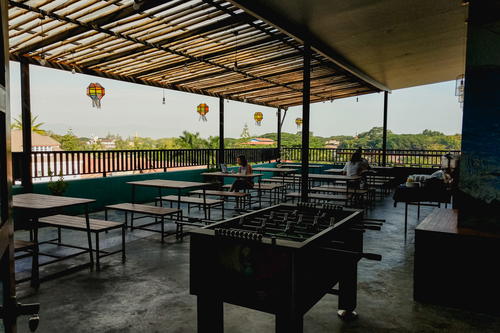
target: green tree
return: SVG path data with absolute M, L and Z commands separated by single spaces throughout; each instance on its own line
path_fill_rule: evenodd
M 47 135 L 47 131 L 41 128 L 45 123 L 41 122 L 37 122 L 38 116 L 38 115 L 35 116 L 31 115 L 31 131 L 38 134 L 43 135 Z M 21 119 L 19 118 L 15 118 L 13 123 L 11 125 L 11 129 L 23 130 L 23 123 Z
M 65 135 L 58 135 L 54 134 L 52 137 L 61 144 L 61 146 L 60 144 L 62 150 L 72 151 L 77 150 L 86 150 L 85 143 L 84 143 L 75 135 L 73 133 L 71 129 L 69 129 Z
M 201 138 L 198 132 L 194 133 L 191 133 L 187 131 L 183 131 L 182 135 L 179 137 L 177 142 L 178 144 L 181 148 L 190 149 L 195 149 L 202 148 L 207 145 L 205 141 Z

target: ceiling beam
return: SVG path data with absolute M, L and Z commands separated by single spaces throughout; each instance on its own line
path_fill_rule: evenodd
M 76 26 L 66 29 L 60 33 L 54 35 L 47 38 L 44 38 L 38 42 L 26 46 L 16 51 L 17 54 L 22 55 L 52 44 L 61 41 L 67 40 L 67 39 L 88 31 L 93 30 L 93 27 L 99 27 L 113 22 L 118 20 L 123 19 L 138 13 L 133 7 L 131 3 L 130 5 L 117 8 L 110 13 L 107 14 L 88 22 L 84 25 L 77 24 Z M 14 1 L 9 0 L 9 5 L 15 7 L 34 12 L 57 19 L 49 15 L 49 12 Z M 144 11 L 167 3 L 174 0 L 161 1 L 163 0 L 146 0 L 141 7 L 140 11 Z
M 303 42 L 307 40 L 310 44 L 313 50 L 323 55 L 338 66 L 372 87 L 377 90 L 384 91 L 391 91 L 388 87 L 377 81 L 356 67 L 340 54 L 313 34 L 304 26 L 295 24 L 286 17 L 267 6 L 260 1 L 248 0 L 227 0 L 236 6 L 242 9 L 265 22 L 275 27 L 284 33 L 294 38 Z
M 200 89 L 184 87 L 175 87 L 168 84 L 163 84 L 159 81 L 145 80 L 129 76 L 120 75 L 108 73 L 92 69 L 84 68 L 76 68 L 77 73 L 89 75 L 103 78 L 121 81 L 156 87 L 191 93 L 207 96 L 216 97 L 224 97 L 222 98 L 235 101 L 244 102 L 244 98 L 235 98 L 221 94 L 212 93 L 208 91 Z M 10 60 L 19 62 L 23 61 L 33 65 L 49 68 L 68 71 L 71 72 L 74 68 L 71 64 L 67 64 L 46 60 L 45 65 L 41 65 L 38 59 L 28 56 L 22 56 L 11 54 L 10 56 Z M 264 106 L 271 106 L 264 103 L 255 103 L 247 99 L 246 103 Z
M 195 35 L 210 32 L 238 22 L 243 22 L 242 24 L 254 18 L 245 13 L 241 13 L 238 17 L 228 17 L 214 22 L 208 25 L 189 30 L 174 36 L 155 42 L 155 45 L 165 45 L 182 39 L 191 37 Z M 156 47 L 141 46 L 136 48 L 116 53 L 103 57 L 91 60 L 79 65 L 86 67 L 92 67 L 104 63 L 116 60 L 136 53 L 140 53 Z

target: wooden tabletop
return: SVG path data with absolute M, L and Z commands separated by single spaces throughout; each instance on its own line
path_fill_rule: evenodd
M 227 177 L 240 178 L 248 178 L 261 177 L 264 175 L 260 174 L 254 174 L 256 173 L 249 174 L 233 173 L 213 172 L 204 172 L 206 173 L 202 173 L 202 175 L 207 176 Z
M 349 181 L 353 181 L 361 179 L 361 177 L 359 176 L 350 176 L 342 175 L 322 174 L 309 174 L 309 179 L 315 179 L 330 180 Z M 301 174 L 297 174 L 294 176 L 301 177 Z
M 167 180 L 159 179 L 150 179 L 152 180 L 135 181 L 127 182 L 127 184 L 140 186 L 155 187 L 167 188 L 182 189 L 188 188 L 201 187 L 210 186 L 210 183 L 193 182 L 185 181 Z
M 427 231 L 432 232 L 454 234 L 466 236 L 474 236 L 492 238 L 500 238 L 500 234 L 466 228 L 458 227 L 458 216 L 459 212 L 455 209 L 435 208 L 416 228 L 417 231 Z
M 285 163 L 280 165 L 283 165 L 281 166 L 288 167 L 293 167 L 300 168 L 303 166 L 300 164 L 289 164 Z M 321 168 L 324 166 L 320 165 L 310 165 L 307 167 L 312 168 Z
M 324 170 L 325 173 L 342 173 L 343 171 L 343 169 L 335 168 L 330 169 Z
M 58 196 L 41 194 L 31 193 L 27 193 L 23 194 L 13 195 L 13 207 L 16 208 L 38 210 L 52 209 L 72 206 L 91 203 L 97 201 L 94 199 L 90 199 L 70 197 Z
M 260 167 L 256 167 L 258 168 L 253 168 L 254 171 L 265 172 L 278 172 L 285 173 L 297 171 L 297 169 L 293 168 L 272 168 Z

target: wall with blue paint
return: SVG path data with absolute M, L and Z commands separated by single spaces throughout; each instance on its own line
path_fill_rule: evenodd
M 460 175 L 458 200 L 460 209 L 459 222 L 461 226 L 483 229 L 500 229 L 500 1 L 476 1 L 470 2 L 469 16 L 465 81 L 465 98 L 463 114 L 462 145 L 462 159 L 460 165 Z

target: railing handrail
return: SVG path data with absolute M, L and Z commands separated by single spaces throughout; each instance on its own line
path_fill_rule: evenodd
M 31 152 L 32 162 L 32 178 L 48 177 L 50 172 L 57 175 L 69 176 L 91 174 L 101 174 L 105 177 L 108 173 L 162 169 L 165 171 L 169 168 L 197 166 L 214 166 L 219 164 L 220 158 L 220 150 L 215 148 L 205 148 L 195 149 L 184 148 L 180 149 L 144 149 L 102 150 L 90 151 L 86 150 L 72 151 L 43 151 Z M 408 165 L 433 166 L 441 164 L 441 156 L 449 153 L 460 154 L 459 150 L 394 149 L 388 149 L 385 154 L 387 164 L 400 166 Z M 276 148 L 229 148 L 224 150 L 224 162 L 231 163 L 240 154 L 245 154 L 249 162 L 257 163 L 276 160 L 280 157 L 284 160 L 301 161 L 301 147 L 282 147 L 280 151 Z M 348 161 L 350 155 L 357 149 L 351 148 L 309 148 L 310 162 L 343 163 Z M 370 163 L 380 165 L 384 155 L 382 149 L 368 148 L 363 150 L 363 154 Z M 24 152 L 13 153 L 13 166 L 15 179 L 20 179 L 22 165 L 21 161 L 24 157 Z

